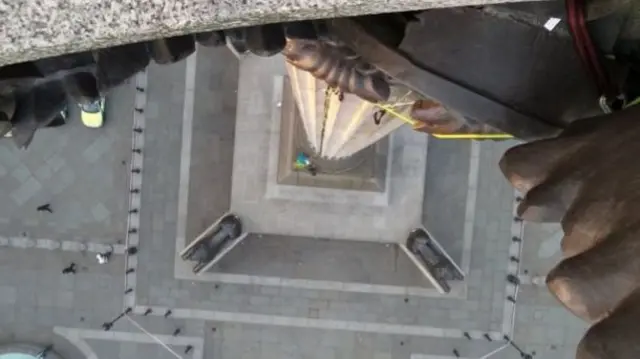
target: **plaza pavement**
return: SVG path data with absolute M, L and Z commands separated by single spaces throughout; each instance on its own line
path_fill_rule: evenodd
M 533 276 L 543 275 L 559 254 L 554 249 L 554 229 L 513 222 L 514 192 L 497 169 L 498 158 L 513 142 L 453 142 L 428 140 L 423 222 L 467 272 L 467 278 L 449 297 L 440 297 L 408 266 L 401 254 L 382 244 L 368 248 L 366 243 L 333 245 L 331 241 L 254 236 L 218 266 L 217 271 L 194 277 L 176 255 L 176 238 L 191 239 L 229 208 L 230 201 L 238 71 L 237 59 L 225 49 L 200 48 L 195 57 L 171 66 L 153 66 L 109 95 L 106 127 L 96 131 L 82 127 L 77 118 L 61 131 L 54 129 L 40 131 L 28 151 L 17 151 L 9 141 L 0 142 L 0 333 L 0 343 L 18 341 L 52 344 L 66 358 L 170 358 L 178 356 L 196 359 L 283 358 L 352 359 L 452 359 L 454 348 L 464 358 L 481 358 L 504 345 L 502 334 L 512 336 L 517 344 L 537 358 L 571 358 L 585 325 L 570 315 L 541 288 L 527 283 L 518 288 L 515 316 L 506 295 L 515 295 L 515 288 L 504 280 L 509 272 L 520 274 L 524 284 Z M 99 327 L 128 306 L 133 307 L 132 321 L 123 318 L 107 333 Z M 94 256 L 112 244 L 117 252 L 108 264 L 99 265 Z M 515 350 L 509 347 L 490 356 L 498 359 L 519 358 Z M 74 276 L 59 273 L 69 262 L 77 262 L 80 271 Z M 139 253 L 126 259 L 122 253 L 125 245 L 138 245 Z M 36 213 L 35 206 L 50 201 L 54 214 Z M 132 141 L 132 127 L 143 126 L 143 134 Z M 520 265 L 508 260 L 523 251 Z M 135 84 L 146 86 L 145 94 L 135 93 Z M 141 168 L 141 175 L 130 176 L 131 167 Z M 142 189 L 140 194 L 129 194 L 130 185 Z M 523 247 L 511 237 L 524 235 Z M 141 149 L 142 155 L 131 154 L 132 145 Z M 134 104 L 144 108 L 144 114 L 134 112 Z M 134 268 L 136 272 L 125 275 L 125 268 Z M 173 313 L 166 319 L 163 315 L 169 308 Z M 184 355 L 187 345 L 194 349 Z M 179 327 L 179 336 L 170 335 Z M 151 315 L 142 315 L 150 307 Z

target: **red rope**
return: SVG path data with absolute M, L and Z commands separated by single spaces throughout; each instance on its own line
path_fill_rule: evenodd
M 567 20 L 573 37 L 576 50 L 583 64 L 592 77 L 601 94 L 605 95 L 608 99 L 612 99 L 618 94 L 612 85 L 603 67 L 598 54 L 592 40 L 585 23 L 584 4 L 584 0 L 566 0 Z

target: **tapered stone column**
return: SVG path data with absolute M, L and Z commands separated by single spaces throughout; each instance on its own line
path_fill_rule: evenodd
M 417 97 L 408 89 L 398 88 L 392 88 L 392 94 L 388 102 L 381 104 L 375 104 L 364 100 L 352 94 L 342 93 L 333 88 L 328 88 L 326 82 L 316 79 L 309 73 L 288 64 L 286 66 L 292 90 L 309 143 L 318 156 L 330 159 L 337 159 L 350 156 L 375 143 L 397 129 L 405 123 L 398 115 L 408 117 L 411 106 Z M 388 107 L 392 111 L 385 111 L 382 107 Z

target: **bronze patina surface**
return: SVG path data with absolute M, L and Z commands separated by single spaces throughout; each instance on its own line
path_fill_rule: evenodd
M 577 359 L 640 358 L 640 347 L 634 326 L 640 319 L 640 205 L 640 176 L 638 170 L 638 154 L 640 150 L 640 107 L 633 107 L 614 114 L 580 120 L 573 123 L 558 137 L 520 145 L 508 150 L 499 164 L 507 179 L 525 196 L 518 209 L 518 215 L 526 220 L 540 222 L 561 222 L 564 233 L 562 244 L 564 259 L 547 275 L 547 284 L 552 294 L 568 309 L 579 317 L 594 324 L 580 343 Z

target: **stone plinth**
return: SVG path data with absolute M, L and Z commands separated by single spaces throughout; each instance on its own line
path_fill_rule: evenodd
M 279 149 L 277 171 L 277 184 L 366 191 L 384 192 L 386 184 L 386 174 L 390 163 L 388 155 L 390 142 L 386 136 L 378 142 L 346 158 L 330 160 L 318 157 L 314 152 L 309 143 L 292 93 L 289 80 L 285 76 L 282 91 Z M 317 172 L 315 176 L 305 170 L 298 170 L 294 168 L 294 162 L 299 151 L 311 155 L 313 163 L 317 168 Z
M 249 232 L 326 238 L 392 242 L 404 240 L 411 229 L 420 225 L 425 171 L 427 137 L 404 127 L 391 134 L 384 190 L 380 192 L 284 185 L 277 182 L 283 103 L 283 89 L 285 72 L 283 59 L 277 56 L 269 59 L 248 57 L 241 62 L 238 96 L 231 203 L 231 210 L 239 215 Z

